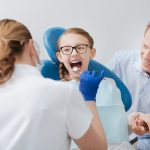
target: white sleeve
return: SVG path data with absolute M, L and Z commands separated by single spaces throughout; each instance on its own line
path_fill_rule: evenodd
M 116 71 L 117 59 L 117 55 L 116 53 L 108 63 L 107 66 L 111 71 L 115 72 Z
M 70 100 L 68 102 L 66 115 L 67 123 L 67 129 L 69 136 L 70 136 L 74 139 L 78 139 L 84 135 L 86 133 L 90 126 L 92 121 L 93 116 L 87 105 L 86 105 L 84 100 L 81 94 L 77 88 L 74 88 L 72 94 L 70 96 Z
M 120 51 L 116 53 L 115 54 L 112 58 L 108 63 L 107 66 L 110 70 L 114 72 L 118 75 L 120 70 L 119 71 L 120 67 L 119 69 L 120 62 L 122 58 L 123 56 L 124 58 L 124 52 L 122 51 Z

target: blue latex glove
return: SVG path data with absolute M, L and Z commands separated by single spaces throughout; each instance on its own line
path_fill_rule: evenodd
M 101 71 L 100 74 L 97 74 L 95 70 L 93 71 L 85 71 L 81 74 L 80 78 L 80 82 L 79 89 L 83 96 L 86 101 L 96 101 L 96 96 L 99 85 L 99 84 L 103 78 L 104 72 L 104 70 Z

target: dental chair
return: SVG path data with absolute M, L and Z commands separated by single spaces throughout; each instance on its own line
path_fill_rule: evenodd
M 47 78 L 50 78 L 56 80 L 60 80 L 59 75 L 59 62 L 56 56 L 57 46 L 57 41 L 59 37 L 65 30 L 64 28 L 59 27 L 55 27 L 47 30 L 44 35 L 44 44 L 48 54 L 50 56 L 51 60 L 43 60 L 43 66 L 41 70 L 42 75 Z M 91 60 L 89 63 L 88 71 L 89 70 L 96 70 L 97 72 L 101 72 L 99 71 L 104 70 L 104 77 L 111 78 L 114 80 L 118 88 L 120 89 L 122 101 L 124 105 L 125 110 L 128 111 L 131 106 L 132 102 L 131 96 L 127 88 L 121 80 L 111 71 L 106 67 L 100 63 L 94 60 Z

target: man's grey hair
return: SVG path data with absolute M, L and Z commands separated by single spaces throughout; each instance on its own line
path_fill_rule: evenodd
M 144 34 L 145 36 L 146 32 L 150 29 L 150 22 L 149 22 L 146 27 Z

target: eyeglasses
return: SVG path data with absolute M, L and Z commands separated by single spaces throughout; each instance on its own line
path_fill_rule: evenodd
M 66 55 L 70 55 L 73 51 L 73 49 L 75 49 L 77 53 L 82 54 L 82 53 L 86 53 L 87 51 L 87 49 L 88 45 L 86 44 L 80 44 L 82 45 L 73 46 L 75 47 L 69 46 L 64 46 L 60 48 L 63 54 Z

